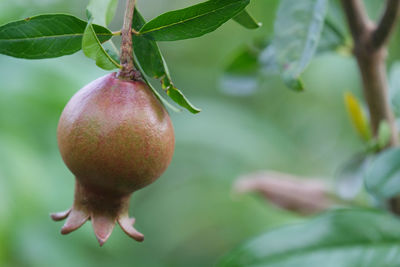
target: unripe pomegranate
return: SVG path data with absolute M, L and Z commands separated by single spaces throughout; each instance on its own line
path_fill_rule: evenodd
M 66 222 L 62 228 L 61 233 L 67 234 L 77 229 L 87 221 L 91 220 L 96 236 L 101 246 L 107 241 L 117 221 L 126 234 L 138 241 L 142 241 L 144 236 L 133 227 L 134 219 L 128 216 L 129 199 L 133 192 L 152 183 L 164 172 L 171 161 L 174 149 L 174 135 L 172 123 L 166 110 L 144 82 L 118 79 L 115 72 L 95 80 L 74 95 L 65 108 L 61 116 L 58 127 L 58 143 L 63 160 L 76 178 L 74 205 L 68 211 L 52 214 L 52 218 L 57 221 L 67 218 Z

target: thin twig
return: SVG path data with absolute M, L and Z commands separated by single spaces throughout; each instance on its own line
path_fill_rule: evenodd
M 385 9 L 376 28 L 373 33 L 372 38 L 372 44 L 375 49 L 378 49 L 387 43 L 389 37 L 395 26 L 400 14 L 400 0 L 387 0 L 386 2 Z
M 367 27 L 370 22 L 363 3 L 362 0 L 341 0 L 343 8 L 345 12 L 349 26 L 351 32 L 353 37 L 356 42 L 363 36 L 367 29 Z
M 377 137 L 380 124 L 385 121 L 390 125 L 391 135 L 389 147 L 394 147 L 398 145 L 398 132 L 393 111 L 389 102 L 388 91 L 388 83 L 386 73 L 387 73 L 385 61 L 386 57 L 387 43 L 390 37 L 399 15 L 399 0 L 387 0 L 385 8 L 377 27 L 369 19 L 365 11 L 365 7 L 361 0 L 341 0 L 342 4 L 354 42 L 354 52 L 359 68 L 363 83 L 363 88 L 364 96 L 368 105 L 371 122 L 371 127 L 375 137 Z M 395 214 L 400 214 L 400 197 L 395 197 L 388 200 L 391 209 Z

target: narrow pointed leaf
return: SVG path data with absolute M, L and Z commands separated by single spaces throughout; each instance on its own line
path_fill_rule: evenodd
M 353 267 L 357 266 L 368 267 L 386 266 L 391 267 L 400 266 L 400 220 L 389 214 L 375 211 L 356 209 L 345 209 L 330 212 L 302 223 L 286 226 L 270 231 L 247 242 L 224 257 L 216 266 L 221 267 L 312 267 L 316 266 L 331 267 Z
M 181 112 L 182 110 L 176 107 L 170 103 L 162 96 L 157 91 L 151 84 L 145 76 L 144 79 L 146 83 L 150 88 L 155 95 L 164 105 L 165 106 L 173 111 L 177 113 Z
M 276 58 L 281 70 L 283 79 L 288 87 L 296 91 L 302 91 L 304 88 L 300 78 L 301 75 L 306 68 L 313 57 L 317 48 L 321 33 L 323 28 L 328 2 L 327 0 L 304 0 L 300 1 L 286 0 L 281 0 L 274 29 L 273 45 L 276 51 Z
M 366 115 L 363 110 L 359 102 L 354 96 L 354 95 L 349 92 L 348 91 L 345 95 L 345 102 L 347 111 L 350 119 L 354 128 L 357 132 L 360 137 L 365 141 L 367 141 L 371 140 L 372 136 L 370 131 L 369 122 Z
M 3 54 L 19 58 L 34 59 L 53 58 L 73 54 L 82 49 L 82 39 L 87 23 L 87 22 L 73 16 L 64 14 L 47 14 L 32 17 L 6 24 L 0 27 L 0 54 Z M 112 33 L 107 29 L 98 25 L 93 25 L 93 29 L 99 41 L 104 42 L 108 40 L 112 37 Z
M 133 48 L 136 60 L 140 67 L 147 76 L 161 80 L 163 88 L 171 98 L 175 102 L 181 106 L 187 109 L 193 113 L 197 113 L 201 110 L 192 105 L 182 93 L 174 86 L 171 78 L 169 72 L 168 67 L 156 42 L 148 39 L 142 36 L 133 35 L 133 41 L 134 45 Z M 145 21 L 138 10 L 136 9 L 134 13 L 133 24 L 134 29 L 142 27 L 145 23 Z M 174 93 L 168 93 L 170 90 L 174 90 Z M 176 94 L 176 91 L 180 93 Z M 160 100 L 164 100 L 161 97 Z
M 217 29 L 223 24 L 237 15 L 249 4 L 249 0 L 211 0 L 186 8 L 165 13 L 146 23 L 140 30 L 140 34 L 157 41 L 173 41 L 198 37 L 211 32 Z
M 174 86 L 170 86 L 167 90 L 167 92 L 168 96 L 178 104 L 183 107 L 190 111 L 191 113 L 196 114 L 200 112 L 202 110 L 196 107 L 184 96 L 182 92 L 175 87 Z
M 102 46 L 94 31 L 93 25 L 90 20 L 83 35 L 82 45 L 84 54 L 88 57 L 96 61 L 96 65 L 103 69 L 108 70 L 112 70 L 118 68 L 122 68 L 106 51 Z
M 256 29 L 262 26 L 262 23 L 258 22 L 245 10 L 244 10 L 241 12 L 232 19 L 244 27 L 250 29 Z
M 106 26 L 111 23 L 111 22 L 114 17 L 116 10 L 118 2 L 118 0 L 91 0 L 87 6 L 87 10 L 92 14 L 93 18 L 93 23 L 98 24 L 104 26 Z
M 157 91 L 151 83 L 150 83 L 148 78 L 140 64 L 139 65 L 137 59 L 135 63 L 135 66 L 142 74 L 144 82 L 147 84 L 154 94 L 160 101 L 164 106 L 172 110 L 173 111 L 178 113 L 182 111 L 183 110 L 181 110 L 170 103 L 159 93 Z

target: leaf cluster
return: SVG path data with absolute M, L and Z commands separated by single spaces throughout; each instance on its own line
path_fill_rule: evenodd
M 87 8 L 87 22 L 74 16 L 65 14 L 44 14 L 9 23 L 0 27 L 0 53 L 18 58 L 37 59 L 54 58 L 72 54 L 82 50 L 86 56 L 94 60 L 97 66 L 106 70 L 120 69 L 119 58 L 119 52 L 113 43 L 112 37 L 120 36 L 120 32 L 112 33 L 106 26 L 113 20 L 118 0 L 91 0 Z M 193 113 L 197 113 L 201 110 L 194 106 L 173 83 L 165 60 L 156 42 L 163 41 L 175 41 L 199 37 L 215 30 L 230 19 L 234 19 L 245 27 L 251 29 L 261 26 L 245 11 L 245 7 L 249 4 L 250 0 L 210 0 L 205 2 L 181 9 L 167 12 L 147 22 L 136 8 L 134 13 L 133 24 L 133 48 L 136 67 L 144 74 L 144 78 L 162 102 L 176 111 L 180 110 L 170 104 L 159 94 L 149 82 L 150 78 L 159 79 L 166 94 L 177 104 Z

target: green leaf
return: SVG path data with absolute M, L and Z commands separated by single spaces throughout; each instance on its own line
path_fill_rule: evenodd
M 160 95 L 157 91 L 152 85 L 146 76 L 147 75 L 143 75 L 143 78 L 146 83 L 150 88 L 154 94 L 164 105 L 165 106 L 175 112 L 181 112 L 182 110 L 169 103 L 164 97 Z M 142 74 L 145 74 L 143 69 L 142 68 L 140 64 L 136 64 L 138 63 L 136 60 L 135 65 L 135 66 Z
M 138 62 L 141 66 L 144 72 L 150 77 L 158 79 L 167 76 L 166 65 L 165 67 L 164 61 L 159 48 L 156 42 L 143 37 L 144 36 L 132 35 L 134 47 L 133 48 L 135 56 Z M 134 14 L 133 20 L 132 24 L 134 29 L 139 29 L 145 24 L 145 20 L 137 9 L 135 9 Z
M 232 19 L 244 27 L 250 29 L 256 29 L 262 26 L 262 24 L 261 22 L 257 22 L 246 10 L 244 10 L 241 12 Z
M 244 46 L 244 47 L 237 51 L 234 56 L 233 58 L 226 68 L 225 71 L 232 74 L 239 74 L 237 75 L 246 74 L 252 74 L 256 73 L 259 69 L 260 65 L 258 61 L 258 56 L 259 58 L 260 51 L 257 47 L 253 46 Z
M 389 89 L 390 101 L 393 109 L 395 113 L 396 117 L 400 117 L 400 62 L 395 62 L 392 66 L 390 70 L 389 79 L 390 91 Z
M 276 54 L 275 49 L 273 45 L 269 43 L 268 45 L 264 47 L 262 52 L 260 53 L 259 60 L 262 70 L 265 75 L 276 75 L 280 73 L 280 69 L 276 60 Z
M 0 27 L 0 53 L 18 58 L 33 59 L 53 58 L 73 54 L 82 49 L 82 39 L 87 23 L 73 16 L 64 14 L 47 14 L 32 17 L 6 24 Z M 98 25 L 92 25 L 100 42 L 104 42 L 108 40 L 112 37 L 112 33 L 107 29 Z
M 119 64 L 120 64 L 120 54 L 118 49 L 115 45 L 112 40 L 110 40 L 103 44 L 103 47 L 106 52 L 113 60 Z
M 257 89 L 258 83 L 258 73 L 260 69 L 260 66 L 258 58 L 260 53 L 260 49 L 254 46 L 244 46 L 234 54 L 231 60 L 224 70 L 224 74 L 221 78 L 221 84 L 223 91 L 229 94 L 240 95 L 247 95 L 253 93 Z
M 335 175 L 336 181 L 336 190 L 341 199 L 350 200 L 354 199 L 363 187 L 364 175 L 365 170 L 368 165 L 369 156 L 363 154 L 359 154 L 344 163 L 338 170 Z
M 139 32 L 146 37 L 159 41 L 171 41 L 180 40 L 198 37 L 211 32 L 217 29 L 223 24 L 234 17 L 244 9 L 249 4 L 249 0 L 211 0 L 190 7 L 165 13 L 148 22 L 141 28 Z
M 82 48 L 85 55 L 90 58 L 96 61 L 96 65 L 103 69 L 108 70 L 112 70 L 116 68 L 122 68 L 106 51 L 102 46 L 100 42 L 95 33 L 91 20 L 89 20 L 83 37 L 82 44 Z
M 183 107 L 190 111 L 191 113 L 196 114 L 202 111 L 199 109 L 192 104 L 183 94 L 182 92 L 172 85 L 167 89 L 167 92 L 168 96 L 178 104 Z
M 193 113 L 197 113 L 201 111 L 201 110 L 192 105 L 189 101 L 174 85 L 170 76 L 167 64 L 166 63 L 156 42 L 152 40 L 147 39 L 142 36 L 133 35 L 133 48 L 135 57 L 137 63 L 145 74 L 150 77 L 158 79 L 161 79 L 161 81 L 163 88 L 171 98 L 174 101 L 181 106 L 187 109 Z M 145 20 L 137 9 L 135 9 L 133 20 L 133 27 L 136 29 L 141 27 L 145 24 Z
M 400 221 L 392 215 L 375 211 L 343 209 L 330 212 L 305 222 L 275 229 L 253 239 L 234 250 L 222 259 L 217 267 L 320 267 L 375 267 L 380 266 L 391 267 L 400 266 L 400 253 L 396 252 L 400 250 Z
M 348 49 L 350 53 L 351 51 L 350 47 L 347 43 L 347 38 L 344 32 L 342 32 L 340 28 L 336 25 L 336 21 L 332 21 L 331 19 L 327 18 L 326 17 L 325 24 L 325 25 L 322 32 L 320 41 L 318 45 L 317 51 L 318 55 L 326 52 L 339 52 L 342 50 Z
M 384 120 L 380 122 L 378 131 L 377 142 L 379 149 L 383 149 L 388 146 L 391 136 L 391 131 L 390 126 L 387 121 Z
M 182 111 L 181 109 L 177 108 L 168 102 L 165 98 L 160 95 L 157 91 L 151 84 L 145 76 L 144 79 L 147 84 L 151 89 L 152 91 L 156 96 L 165 106 L 173 111 L 178 113 Z
M 384 151 L 377 155 L 372 161 L 369 167 L 366 171 L 365 177 L 364 177 L 367 190 L 372 194 L 378 198 L 384 199 L 385 198 L 389 198 L 400 194 L 400 149 L 396 149 L 392 148 Z
M 276 51 L 276 60 L 282 72 L 282 76 L 287 86 L 296 91 L 302 91 L 304 87 L 300 79 L 301 75 L 306 68 L 313 57 L 318 45 L 323 26 L 328 4 L 328 0 L 304 0 L 300 1 L 286 0 L 281 0 L 275 23 L 273 45 Z
M 111 22 L 115 15 L 116 9 L 118 4 L 118 0 L 91 0 L 87 6 L 87 10 L 92 14 L 93 18 L 93 23 L 98 24 L 104 26 L 106 26 L 111 23 Z
M 351 38 L 348 32 L 345 18 L 343 15 L 341 4 L 337 1 L 329 1 L 329 5 L 328 12 L 325 18 L 324 26 L 319 44 L 318 43 L 317 53 L 320 54 L 327 52 L 336 52 L 341 54 L 350 55 L 352 51 Z

